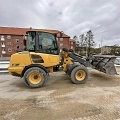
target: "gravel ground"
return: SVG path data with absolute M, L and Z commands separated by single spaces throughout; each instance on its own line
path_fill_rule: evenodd
M 44 86 L 44 87 L 36 89 L 31 89 L 27 87 L 22 79 L 17 77 L 14 77 L 8 74 L 1 74 L 0 77 L 0 120 L 120 120 L 120 75 L 115 75 L 116 76 L 107 75 L 105 74 L 92 69 L 89 69 L 89 76 L 88 81 L 84 84 L 73 84 L 68 76 L 66 76 L 64 72 L 57 72 L 50 74 L 50 75 L 49 79 Z M 120 74 L 120 67 L 118 68 L 117 69 L 118 73 Z

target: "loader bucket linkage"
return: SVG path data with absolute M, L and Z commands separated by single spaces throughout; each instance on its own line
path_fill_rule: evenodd
M 115 69 L 114 62 L 116 58 L 115 56 L 105 55 L 94 55 L 92 58 L 91 63 L 92 67 L 97 70 L 105 73 L 108 74 L 114 75 L 117 74 L 116 67 Z

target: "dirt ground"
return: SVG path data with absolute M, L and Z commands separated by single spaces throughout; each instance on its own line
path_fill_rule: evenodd
M 8 74 L 1 74 L 0 77 L 0 120 L 120 120 L 120 75 L 111 76 L 112 75 L 107 75 L 105 74 L 92 69 L 89 69 L 89 76 L 88 81 L 84 84 L 73 84 L 68 76 L 66 76 L 64 72 L 57 72 L 50 74 L 49 80 L 47 82 L 44 86 L 44 87 L 36 89 L 31 89 L 27 87 L 22 79 L 17 77 L 14 77 Z M 117 72 L 120 74 L 120 66 L 118 69 L 117 67 Z

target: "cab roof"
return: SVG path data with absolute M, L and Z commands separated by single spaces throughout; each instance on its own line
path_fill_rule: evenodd
M 54 34 L 58 34 L 60 32 L 58 31 L 47 30 L 37 29 L 34 29 L 26 31 L 29 32 L 42 32 Z

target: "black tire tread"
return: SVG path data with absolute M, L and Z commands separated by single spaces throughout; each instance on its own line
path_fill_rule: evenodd
M 27 70 L 25 72 L 23 77 L 26 84 L 28 86 L 31 88 L 35 88 L 42 87 L 47 80 L 48 75 L 46 73 L 42 68 L 36 67 L 32 67 Z M 38 72 L 42 73 L 42 77 L 43 77 L 41 82 L 38 84 L 34 85 L 29 82 L 28 78 L 29 74 L 33 71 L 40 71 Z
M 85 83 L 88 78 L 88 71 L 86 67 L 82 65 L 79 66 L 74 68 L 71 73 L 71 79 L 73 83 L 77 84 L 81 84 Z M 75 73 L 79 70 L 80 70 L 80 69 L 85 71 L 86 75 L 86 76 L 82 81 L 78 81 L 75 77 Z

